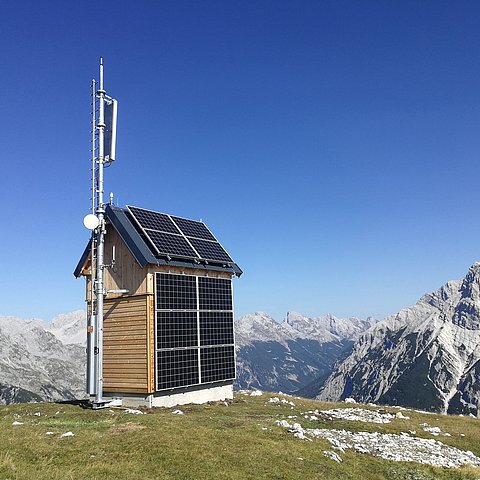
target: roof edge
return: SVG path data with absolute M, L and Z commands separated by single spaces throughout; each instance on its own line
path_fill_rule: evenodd
M 142 268 L 149 264 L 158 264 L 157 260 L 153 255 L 137 231 L 132 225 L 122 208 L 111 205 L 107 205 L 105 212 L 107 218 L 125 243 L 137 262 Z

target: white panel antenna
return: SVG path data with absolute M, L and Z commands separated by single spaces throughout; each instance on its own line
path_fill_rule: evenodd
M 116 157 L 116 139 L 117 121 L 118 103 L 116 99 L 106 98 L 104 112 L 105 120 L 104 143 L 104 158 L 106 163 L 114 161 Z

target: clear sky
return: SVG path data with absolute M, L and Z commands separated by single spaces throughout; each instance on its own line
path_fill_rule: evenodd
M 209 1 L 2 2 L 0 37 L 0 155 L 1 161 L 0 314 L 49 319 L 56 314 L 84 307 L 84 282 L 71 274 L 90 235 L 81 222 L 90 205 L 90 81 L 97 77 L 99 56 L 104 56 L 106 92 L 119 100 L 117 162 L 106 171 L 106 191 L 113 191 L 119 206 L 130 204 L 205 221 L 246 273 L 235 281 L 236 316 L 263 309 L 279 321 L 289 309 L 313 316 L 327 313 L 382 317 L 414 303 L 420 296 L 450 280 L 463 277 L 471 263 L 480 260 L 479 170 L 480 166 L 480 3 L 459 1 Z

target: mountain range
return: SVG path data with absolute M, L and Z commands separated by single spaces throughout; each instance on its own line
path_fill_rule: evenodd
M 295 312 L 288 312 L 283 322 L 279 323 L 265 313 L 259 312 L 242 317 L 235 322 L 235 330 L 237 350 L 237 379 L 236 383 L 238 388 L 256 388 L 269 391 L 295 392 L 316 380 L 328 376 L 331 372 L 334 364 L 349 354 L 353 344 L 360 334 L 376 323 L 372 317 L 365 320 L 355 317 L 343 319 L 330 315 L 311 318 Z
M 424 295 L 416 304 L 380 321 L 353 317 L 344 319 L 329 315 L 310 318 L 299 313 L 289 312 L 282 322 L 277 322 L 265 313 L 260 312 L 242 317 L 235 322 L 237 353 L 237 388 L 252 388 L 298 394 L 328 401 L 337 401 L 352 397 L 359 402 L 398 405 L 449 413 L 478 414 L 480 401 L 480 262 L 471 267 L 463 280 L 448 282 L 435 292 Z M 61 400 L 84 397 L 85 376 L 85 312 L 78 311 L 58 316 L 49 323 L 12 317 L 0 317 L 0 403 L 14 403 L 22 401 Z
M 49 324 L 37 319 L 26 320 L 15 317 L 0 317 L 0 404 L 4 404 L 45 400 L 53 401 L 84 397 L 85 372 L 85 347 L 75 342 L 78 338 L 76 333 L 69 338 L 67 327 L 73 328 L 79 331 L 84 322 L 85 314 L 82 310 L 57 317 Z

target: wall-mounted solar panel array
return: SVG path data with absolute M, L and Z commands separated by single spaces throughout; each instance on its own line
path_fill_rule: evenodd
M 235 379 L 235 363 L 232 284 L 231 279 L 215 278 L 163 273 L 156 273 L 155 277 L 157 390 L 161 390 Z
M 186 219 L 131 206 L 126 206 L 140 228 L 156 250 L 157 255 L 202 260 L 213 262 L 233 263 L 232 259 L 203 222 Z

